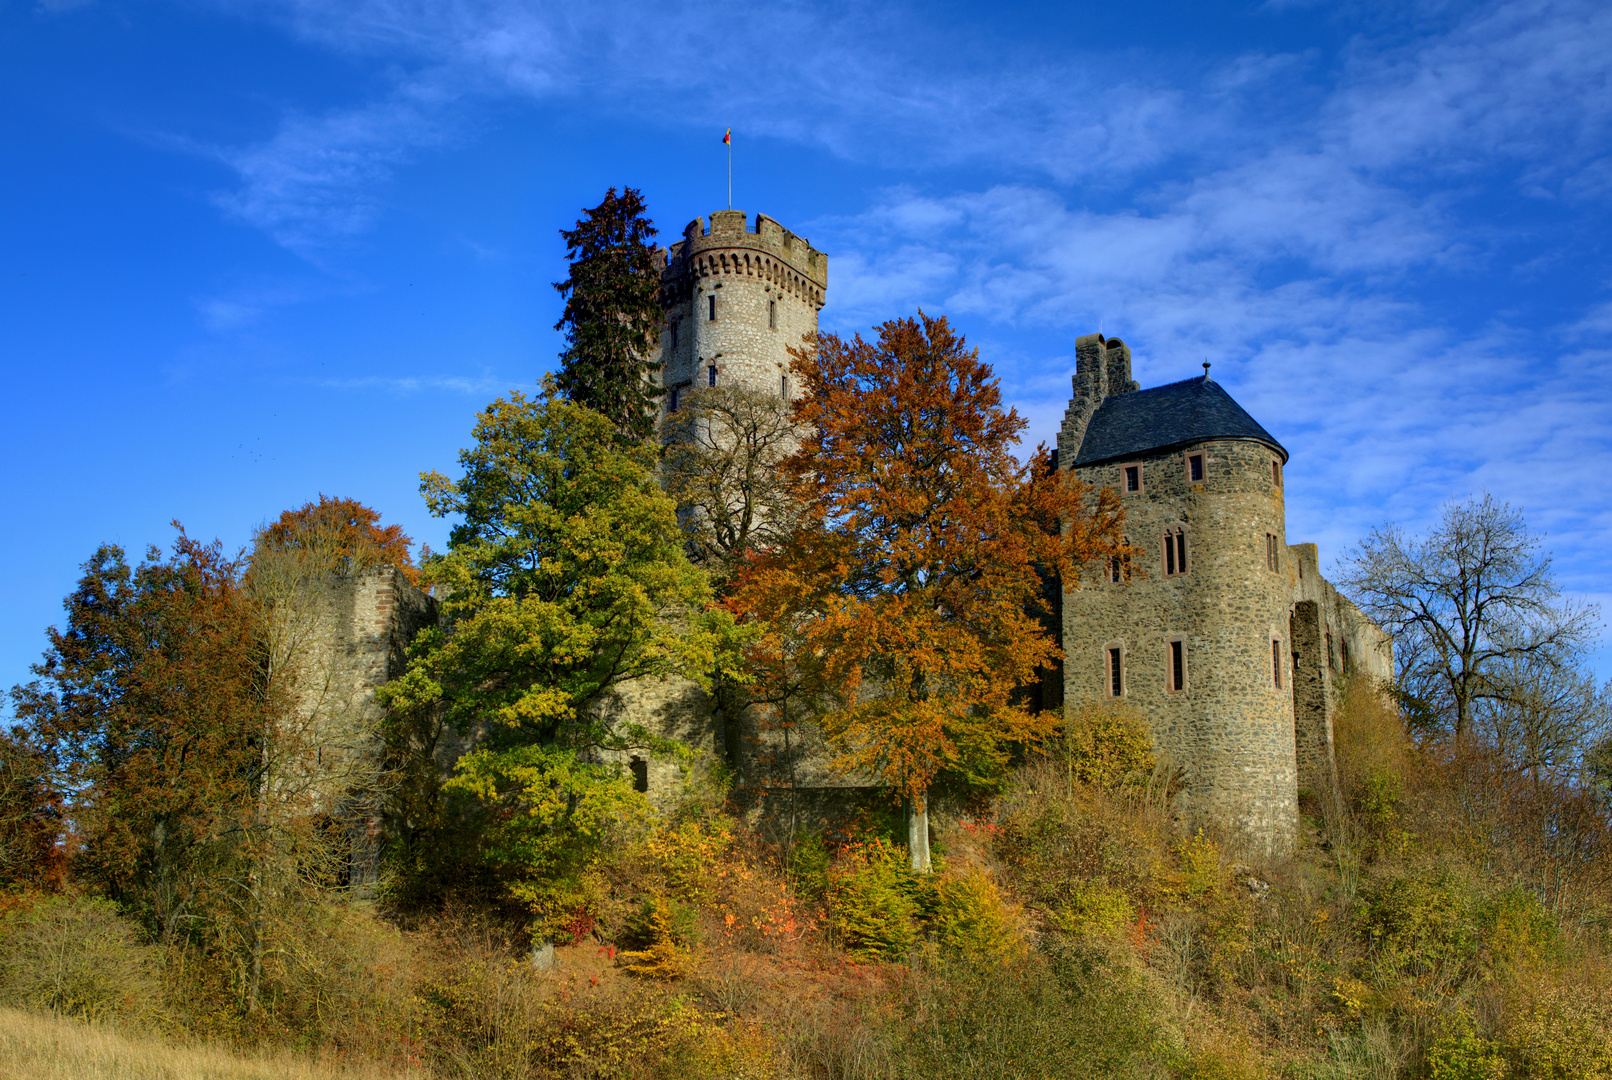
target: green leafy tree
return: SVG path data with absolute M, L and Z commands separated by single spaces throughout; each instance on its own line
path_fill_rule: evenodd
M 653 357 L 663 317 L 659 296 L 659 276 L 650 239 L 656 235 L 639 191 L 624 187 L 619 196 L 612 186 L 599 206 L 586 210 L 573 230 L 561 230 L 571 267 L 567 279 L 554 285 L 567 302 L 555 329 L 564 331 L 567 344 L 556 384 L 566 399 L 607 416 L 623 439 L 644 440 L 653 434 L 661 389 L 653 377 L 661 365 Z
M 598 708 L 602 695 L 630 679 L 677 674 L 705 683 L 732 622 L 723 612 L 707 610 L 711 595 L 707 576 L 688 561 L 674 506 L 654 477 L 657 449 L 648 443 L 622 441 L 608 418 L 559 398 L 550 388 L 533 400 L 518 393 L 490 405 L 477 419 L 474 447 L 461 452 L 462 478 L 423 473 L 421 486 L 432 514 L 459 517 L 445 554 L 427 562 L 423 576 L 448 591 L 443 607 L 450 629 L 422 633 L 407 672 L 384 691 L 393 710 L 435 710 L 459 730 L 487 730 L 484 746 L 463 760 L 453 789 L 477 795 L 499 821 L 521 820 L 495 832 L 496 861 L 526 876 L 515 892 L 553 916 L 552 904 L 540 904 L 543 878 L 575 865 L 555 844 L 589 848 L 598 818 L 588 806 L 614 805 L 626 784 L 599 761 L 598 751 L 656 744 L 646 731 L 616 727 Z

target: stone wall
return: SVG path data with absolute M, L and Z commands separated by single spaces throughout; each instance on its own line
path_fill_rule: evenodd
M 372 568 L 352 576 L 334 576 L 302 583 L 294 602 L 281 605 L 276 631 L 287 644 L 286 654 L 294 667 L 295 709 L 286 722 L 297 729 L 290 741 L 313 748 L 317 810 L 344 824 L 350 840 L 349 883 L 363 895 L 377 882 L 381 823 L 373 792 L 384 750 L 381 727 L 384 716 L 374 692 L 405 669 L 407 645 L 418 631 L 437 622 L 436 601 L 411 584 L 394 566 Z
M 1333 722 L 1338 684 L 1345 677 L 1362 677 L 1379 686 L 1393 681 L 1392 639 L 1321 575 L 1317 545 L 1306 543 L 1287 548 L 1293 617 L 1296 740 L 1301 787 L 1326 798 L 1336 792 L 1336 764 L 1333 747 Z

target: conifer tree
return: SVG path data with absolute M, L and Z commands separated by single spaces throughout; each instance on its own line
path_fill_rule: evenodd
M 653 434 L 660 388 L 652 378 L 661 366 L 653 357 L 663 315 L 658 297 L 659 281 L 650 240 L 656 233 L 639 191 L 625 186 L 619 196 L 613 186 L 599 205 L 586 211 L 573 230 L 561 230 L 570 263 L 569 277 L 554 286 L 567 300 L 556 329 L 564 331 L 567 343 L 556 382 L 565 399 L 608 417 L 622 438 L 641 441 Z

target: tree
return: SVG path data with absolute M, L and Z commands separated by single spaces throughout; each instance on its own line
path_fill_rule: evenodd
M 571 267 L 567 279 L 554 285 L 567 302 L 555 329 L 564 331 L 567 344 L 556 384 L 567 400 L 605 415 L 624 439 L 643 441 L 653 434 L 661 389 L 652 378 L 662 365 L 652 358 L 663 316 L 659 298 L 659 275 L 649 239 L 656 235 L 639 191 L 624 186 L 619 197 L 612 186 L 599 206 L 586 210 L 573 230 L 561 230 Z
M 274 706 L 261 680 L 261 641 L 256 613 L 240 594 L 239 560 L 226 558 L 218 546 L 194 542 L 181 530 L 168 559 L 155 548 L 132 570 L 120 548 L 103 545 L 88 562 L 78 586 L 66 601 L 67 629 L 49 629 L 50 648 L 33 670 L 37 680 L 12 690 L 16 712 L 48 752 L 82 847 L 81 870 L 144 918 L 162 942 L 182 940 L 230 903 L 227 894 L 250 827 L 262 758 L 262 738 Z
M 1449 730 L 1459 742 L 1467 736 L 1479 704 L 1523 706 L 1535 673 L 1572 668 L 1592 639 L 1597 609 L 1561 602 L 1549 555 L 1540 552 L 1540 539 L 1529 533 L 1520 511 L 1485 494 L 1462 503 L 1445 504 L 1439 524 L 1423 539 L 1409 538 L 1392 523 L 1378 528 L 1343 561 L 1340 581 L 1368 615 L 1394 637 L 1398 691 L 1424 726 Z
M 518 829 L 500 829 L 505 851 L 543 850 L 543 859 L 527 867 L 529 877 L 565 863 L 533 833 L 590 843 L 581 823 L 592 819 L 578 800 L 589 789 L 608 801 L 616 797 L 596 782 L 614 772 L 599 764 L 597 751 L 649 745 L 648 733 L 618 729 L 594 707 L 604 693 L 628 680 L 674 673 L 705 682 L 730 618 L 709 610 L 708 578 L 688 562 L 674 506 L 654 478 L 657 448 L 644 442 L 623 442 L 605 416 L 560 399 L 549 389 L 532 401 L 518 393 L 492 404 L 478 416 L 474 447 L 461 452 L 462 478 L 423 473 L 421 486 L 432 514 L 462 518 L 450 535 L 448 552 L 427 562 L 424 577 L 450 590 L 443 607 L 451 630 L 428 630 L 418 638 L 408 670 L 383 693 L 393 710 L 440 708 L 446 721 L 463 730 L 488 729 L 484 745 L 460 762 L 456 788 L 484 799 L 500 821 L 524 814 Z M 529 881 L 515 892 L 528 898 L 549 897 L 539 915 L 554 916 L 552 896 Z
M 750 550 L 779 546 L 794 528 L 797 511 L 791 487 L 781 465 L 799 446 L 798 431 L 790 415 L 790 402 L 781 396 L 739 387 L 697 388 L 684 398 L 684 406 L 667 418 L 663 432 L 668 444 L 661 473 L 667 493 L 676 501 L 697 562 L 708 567 L 720 583 L 728 582 Z
M 1056 567 L 1066 583 L 1077 582 L 1080 564 L 1124 550 L 1120 505 L 1111 492 L 1090 495 L 1068 472 L 1051 471 L 1045 446 L 1024 464 L 1012 456 L 1025 420 L 1003 406 L 993 373 L 945 322 L 920 316 L 883 323 L 876 344 L 823 334 L 813 350 L 795 353 L 794 367 L 804 392 L 793 418 L 808 434 L 787 466 L 800 501 L 800 526 L 784 545 L 753 557 L 742 572 L 730 606 L 745 617 L 799 636 L 799 646 L 776 647 L 767 634 L 750 651 L 811 658 L 821 684 L 837 688 L 836 706 L 818 717 L 843 768 L 871 771 L 912 801 L 909 850 L 914 869 L 928 869 L 927 797 L 943 768 L 982 773 L 999 768 L 1012 744 L 1039 740 L 1057 724 L 1054 714 L 1036 714 L 1012 700 L 1014 690 L 1056 657 L 1057 647 L 1034 616 L 1043 603 L 1037 566 Z M 782 678 L 791 665 L 773 663 Z
M 61 885 L 66 855 L 61 843 L 64 824 L 61 794 L 52 786 L 47 753 L 35 745 L 26 729 L 14 728 L 10 731 L 0 730 L 0 887 L 20 884 L 51 889 Z
M 409 555 L 412 541 L 397 524 L 380 527 L 380 513 L 351 498 L 329 498 L 321 493 L 317 503 L 309 502 L 299 509 L 283 511 L 276 521 L 260 530 L 255 540 L 255 559 L 260 562 L 266 552 L 296 552 L 300 574 L 313 575 L 324 573 L 348 576 L 373 566 L 396 565 L 411 583 L 418 583 L 418 571 Z

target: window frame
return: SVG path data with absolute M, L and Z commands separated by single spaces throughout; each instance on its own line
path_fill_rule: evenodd
M 1272 466 L 1272 476 L 1273 488 L 1279 490 L 1283 487 L 1281 463 L 1279 459 L 1273 457 L 1271 460 Z
M 715 363 L 708 364 L 708 388 L 716 388 L 718 384 L 718 367 Z
M 668 414 L 677 412 L 679 405 L 679 393 L 680 387 L 674 387 L 669 390 L 667 397 L 668 405 L 667 410 Z
M 1184 527 L 1175 526 L 1164 529 L 1164 549 L 1161 565 L 1162 576 L 1167 578 L 1181 576 L 1187 573 L 1186 544 Z
M 1142 495 L 1145 490 L 1144 472 L 1141 461 L 1127 462 L 1120 465 L 1120 487 L 1122 495 Z M 1135 470 L 1136 488 L 1129 488 L 1130 472 L 1133 468 Z
M 1103 687 L 1105 700 L 1120 700 L 1128 695 L 1127 650 L 1123 641 L 1111 641 L 1103 646 Z M 1114 693 L 1116 682 L 1119 689 Z
M 1201 483 L 1207 479 L 1207 456 L 1203 451 L 1197 452 L 1188 452 L 1183 455 L 1185 477 L 1188 484 Z M 1196 460 L 1198 476 L 1193 475 L 1193 464 Z
M 708 321 L 717 321 L 717 307 L 716 303 L 717 299 L 717 295 L 713 292 L 707 295 L 708 303 Z
M 1185 694 L 1190 686 L 1188 671 L 1188 640 L 1186 634 L 1176 634 L 1165 638 L 1165 688 L 1167 695 Z
M 1273 688 L 1278 691 L 1284 690 L 1282 663 L 1283 655 L 1282 640 L 1274 635 L 1271 639 L 1271 671 L 1273 678 Z
M 777 327 L 777 300 L 769 297 L 769 309 L 768 313 L 769 317 L 769 329 L 776 331 Z

